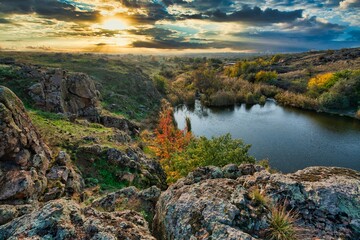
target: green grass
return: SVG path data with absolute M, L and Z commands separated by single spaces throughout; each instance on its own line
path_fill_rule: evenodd
M 152 61 L 148 56 L 137 60 L 137 57 L 131 56 L 102 55 L 94 54 L 70 54 L 48 53 L 20 53 L 0 52 L 0 57 L 12 57 L 20 62 L 30 64 L 37 64 L 45 67 L 62 68 L 70 72 L 83 72 L 91 76 L 95 81 L 102 96 L 102 103 L 105 108 L 115 113 L 123 115 L 128 118 L 139 120 L 145 119 L 149 114 L 158 108 L 161 96 L 157 92 L 153 82 L 150 77 L 154 73 L 159 71 L 160 67 L 157 61 Z M 27 88 L 37 81 L 37 79 L 20 79 L 13 75 L 16 71 L 12 72 L 6 69 L 9 66 L 0 65 L 0 84 L 7 86 L 15 92 L 23 101 L 27 99 L 25 93 Z M 7 80 L 4 80 L 5 76 Z
M 124 181 L 119 181 L 117 177 L 117 175 L 122 173 L 124 170 L 115 165 L 111 164 L 109 164 L 108 160 L 103 158 L 100 158 L 93 163 L 95 169 L 97 169 L 97 173 L 99 177 L 100 186 L 102 190 L 114 190 L 123 188 L 129 186 L 128 182 Z
M 33 109 L 28 111 L 33 123 L 37 128 L 45 140 L 46 143 L 52 147 L 70 148 L 78 145 L 87 143 L 83 138 L 87 136 L 92 136 L 97 138 L 99 142 L 97 143 L 111 147 L 118 147 L 118 144 L 114 143 L 108 139 L 115 134 L 113 128 L 107 128 L 99 124 L 93 123 L 87 124 L 89 125 L 84 125 L 68 121 L 66 118 L 59 114 L 51 113 Z
M 274 240 L 294 240 L 298 239 L 297 236 L 297 231 L 298 231 L 295 225 L 296 219 L 297 219 L 297 215 L 292 211 L 286 211 L 285 206 L 276 206 L 278 207 L 273 207 L 271 211 L 271 215 L 269 223 L 269 239 Z

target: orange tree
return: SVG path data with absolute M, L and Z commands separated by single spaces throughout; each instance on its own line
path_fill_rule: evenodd
M 173 113 L 173 109 L 168 102 L 164 101 L 162 103 L 162 107 L 159 118 L 159 122 L 156 130 L 155 131 L 155 138 L 151 142 L 150 147 L 154 152 L 159 159 L 160 163 L 167 174 L 168 178 L 170 182 L 174 179 L 179 179 L 179 174 L 172 162 L 172 155 L 183 151 L 187 147 L 190 142 L 192 138 L 191 132 L 186 129 L 180 131 L 176 126 L 174 122 Z

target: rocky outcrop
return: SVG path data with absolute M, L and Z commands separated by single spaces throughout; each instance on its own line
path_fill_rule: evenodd
M 110 127 L 119 129 L 134 136 L 134 135 L 138 135 L 140 131 L 140 127 L 136 124 L 126 119 L 118 116 L 105 116 L 105 115 L 100 117 L 100 123 L 107 127 Z
M 112 193 L 110 193 L 96 200 L 92 203 L 92 207 L 103 210 L 108 211 L 114 211 L 124 209 L 130 209 L 138 212 L 143 214 L 146 219 L 151 223 L 154 215 L 155 206 L 158 199 L 161 193 L 161 190 L 155 186 L 150 187 L 141 191 L 134 187 L 128 187 Z
M 157 161 L 149 158 L 138 148 L 129 147 L 123 150 L 105 147 L 96 144 L 82 147 L 77 150 L 77 158 L 81 168 L 84 169 L 92 168 L 94 166 L 101 165 L 100 162 L 106 161 L 106 166 L 110 166 L 111 169 L 116 169 L 116 174 L 115 171 L 108 173 L 116 175 L 117 182 L 122 183 L 126 186 L 136 186 L 142 189 L 147 188 L 152 186 L 156 186 L 163 190 L 167 188 L 165 172 Z M 95 176 L 86 176 L 86 169 L 83 177 L 97 177 Z
M 47 171 L 46 176 L 48 180 L 48 184 L 44 194 L 41 200 L 46 201 L 56 199 L 62 197 L 75 198 L 79 198 L 82 191 L 84 187 L 84 181 L 80 172 L 76 167 L 72 165 L 69 155 L 63 151 L 60 151 L 53 166 Z
M 31 212 L 13 220 L 4 225 L 0 226 L 0 239 L 66 239 L 127 239 L 156 240 L 151 236 L 147 223 L 140 214 L 133 211 L 128 210 L 120 212 L 104 213 L 89 207 L 82 207 L 75 202 L 60 199 L 46 203 L 43 207 L 39 207 Z
M 22 103 L 12 91 L 4 87 L 0 87 L 0 177 L 0 203 L 12 202 L 12 204 L 21 203 L 25 201 L 38 198 L 44 191 L 47 184 L 47 180 L 45 175 L 48 167 L 51 154 L 50 150 L 42 140 L 38 132 L 35 128 L 26 112 Z
M 99 98 L 100 93 L 96 88 L 94 83 L 87 74 L 79 73 L 69 73 L 61 69 L 45 69 L 27 66 L 22 68 L 27 76 L 38 79 L 39 82 L 30 87 L 28 90 L 29 95 L 35 103 L 36 106 L 46 111 L 58 113 L 64 113 L 72 117 L 84 117 L 92 121 L 96 122 L 100 121 L 99 117 L 101 112 Z
M 348 169 L 324 167 L 314 167 L 305 169 L 292 174 L 271 174 L 262 167 L 251 165 L 228 165 L 222 169 L 214 167 L 201 168 L 190 174 L 173 185 L 166 191 L 162 193 L 156 207 L 156 215 L 154 219 L 154 231 L 160 239 L 266 239 L 271 215 L 271 208 L 280 205 L 299 214 L 296 224 L 299 228 L 298 235 L 301 239 L 360 239 L 360 173 Z M 252 189 L 259 189 L 268 200 L 268 204 L 260 205 L 251 196 Z

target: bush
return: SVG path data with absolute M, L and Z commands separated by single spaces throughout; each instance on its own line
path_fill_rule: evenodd
M 163 77 L 159 75 L 155 75 L 153 78 L 154 83 L 156 88 L 160 93 L 165 94 L 166 94 L 167 86 L 167 80 Z
M 270 83 L 278 78 L 278 73 L 277 75 L 276 71 L 260 71 L 256 74 L 255 79 L 255 81 L 258 82 Z
M 325 92 L 327 93 L 322 94 L 319 99 L 319 103 L 324 107 L 330 109 L 345 109 L 349 108 L 349 99 L 345 96 L 342 95 L 338 93 L 329 92 Z
M 218 92 L 210 96 L 210 100 L 211 106 L 215 106 L 217 107 L 234 105 L 235 101 L 236 98 L 234 93 L 229 91 L 218 91 Z
M 285 91 L 287 92 L 283 92 L 276 95 L 275 98 L 279 103 L 283 105 L 301 108 L 306 109 L 314 110 L 318 110 L 319 108 L 319 104 L 317 100 L 306 96 L 302 94 L 290 93 L 292 92 Z
M 230 134 L 218 137 L 213 137 L 212 139 L 208 139 L 204 137 L 201 137 L 197 139 L 193 139 L 189 145 L 182 152 L 178 152 L 172 156 L 172 161 L 175 167 L 176 171 L 178 171 L 180 176 L 178 177 L 184 177 L 190 172 L 194 170 L 199 167 L 206 166 L 217 166 L 222 167 L 228 164 L 232 163 L 236 164 L 247 163 L 255 163 L 255 159 L 253 157 L 249 156 L 248 152 L 251 146 L 244 144 L 242 140 L 236 139 L 232 139 Z M 175 181 L 179 178 L 174 178 L 170 181 Z
M 308 88 L 312 94 L 316 96 L 316 95 L 320 94 L 328 89 L 335 84 L 335 83 L 338 79 L 336 77 L 335 78 L 333 73 L 327 73 L 323 74 L 320 74 L 310 79 L 308 83 Z

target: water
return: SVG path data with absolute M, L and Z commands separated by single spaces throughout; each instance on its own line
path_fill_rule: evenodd
M 187 116 L 191 119 L 192 129 L 193 133 L 197 136 L 205 136 L 209 138 L 229 133 L 235 138 L 243 139 L 245 143 L 252 145 L 250 153 L 259 160 L 264 159 L 269 159 L 271 166 L 285 173 L 295 171 L 310 166 L 334 166 L 350 168 L 360 171 L 360 121 L 344 117 L 336 116 L 291 108 L 282 107 L 269 100 L 264 106 L 256 105 L 251 107 L 244 104 L 233 108 L 211 109 L 204 107 L 197 101 L 193 109 L 183 106 L 177 108 L 175 112 L 175 118 L 180 129 L 185 128 L 185 117 Z

